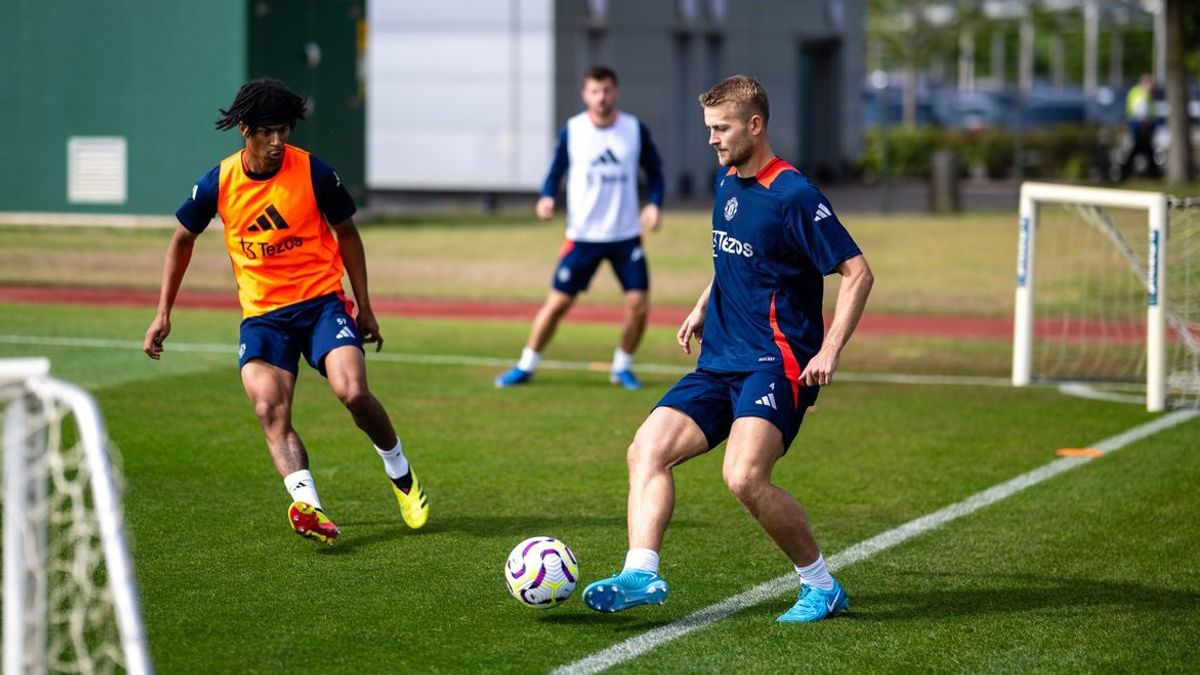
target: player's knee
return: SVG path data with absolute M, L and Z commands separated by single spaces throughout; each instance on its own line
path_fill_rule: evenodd
M 371 395 L 365 386 L 348 386 L 337 389 L 336 395 L 346 408 L 353 413 L 357 413 L 363 411 L 369 407 L 371 399 Z
M 639 432 L 627 450 L 627 462 L 630 473 L 635 474 L 649 470 L 657 470 L 667 467 L 664 458 L 664 450 L 659 443 Z
M 263 427 L 268 433 L 275 431 L 283 431 L 290 423 L 290 407 L 288 403 L 268 400 L 258 400 L 254 402 L 255 413 Z
M 745 506 L 752 507 L 756 504 L 766 482 L 757 475 L 737 467 L 726 466 L 723 471 L 723 479 L 732 494 Z
M 551 317 L 556 320 L 561 319 L 569 310 L 573 306 L 574 298 L 569 297 L 567 298 L 559 298 L 553 299 L 547 303 L 546 310 Z

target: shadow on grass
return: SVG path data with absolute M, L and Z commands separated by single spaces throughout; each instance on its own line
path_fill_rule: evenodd
M 546 615 L 537 618 L 537 622 L 549 625 L 570 626 L 574 625 L 583 626 L 603 625 L 612 628 L 615 635 L 636 634 L 672 623 L 677 617 L 652 619 L 643 614 L 639 615 L 636 609 L 630 612 L 613 614 L 590 611 L 578 611 L 570 613 L 548 613 L 555 611 L 551 608 Z
M 1124 583 L 1110 580 L 1026 575 L 997 575 L 986 577 L 991 582 L 1006 582 L 1003 587 L 977 588 L 946 588 L 950 585 L 972 584 L 972 580 L 984 577 L 952 575 L 934 575 L 947 581 L 937 590 L 884 590 L 868 587 L 848 588 L 852 608 L 843 619 L 859 622 L 890 622 L 959 617 L 1024 613 L 1046 609 L 1082 610 L 1109 607 L 1125 612 L 1193 613 L 1200 604 L 1200 593 L 1135 583 Z M 791 595 L 747 608 L 745 615 L 775 617 L 795 601 Z
M 624 512 L 606 516 L 594 516 L 578 515 L 564 516 L 551 514 L 532 516 L 472 515 L 450 516 L 436 521 L 432 520 L 420 532 L 429 533 L 456 532 L 481 537 L 525 537 L 540 533 L 544 533 L 550 536 L 564 528 L 564 523 L 569 522 L 571 529 L 588 528 L 615 528 L 623 532 L 626 524 Z

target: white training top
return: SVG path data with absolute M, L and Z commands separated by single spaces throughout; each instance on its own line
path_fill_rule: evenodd
M 626 240 L 640 235 L 639 206 L 637 183 L 639 163 L 642 153 L 642 128 L 635 116 L 619 111 L 612 126 L 602 128 L 594 125 L 584 111 L 570 118 L 564 128 L 569 167 L 567 178 L 567 238 L 575 241 L 592 242 L 608 242 Z

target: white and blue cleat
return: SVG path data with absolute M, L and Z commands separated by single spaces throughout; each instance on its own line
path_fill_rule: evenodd
M 494 382 L 496 388 L 507 388 L 529 382 L 534 374 L 530 371 L 526 371 L 518 367 L 513 368 L 498 376 Z
M 631 370 L 618 371 L 610 372 L 610 382 L 614 384 L 619 385 L 628 390 L 639 390 L 642 386 L 640 382 Z
M 822 590 L 806 585 L 802 585 L 798 599 L 792 608 L 777 618 L 778 622 L 788 623 L 811 622 L 833 617 L 845 612 L 849 607 L 849 600 L 840 583 L 835 580 L 832 588 L 828 590 Z
M 606 579 L 594 582 L 586 587 L 583 594 L 583 600 L 589 608 L 599 612 L 616 612 L 640 605 L 653 604 L 661 605 L 666 601 L 669 591 L 669 587 L 666 581 L 656 573 L 642 570 L 625 570 Z

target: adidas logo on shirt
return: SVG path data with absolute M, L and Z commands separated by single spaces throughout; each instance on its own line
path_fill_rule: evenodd
M 340 330 L 335 337 L 335 339 L 347 339 L 354 338 L 355 334 L 353 330 L 348 326 L 344 326 Z
M 756 404 L 768 406 L 774 410 L 777 410 L 776 399 L 775 401 L 774 393 L 772 392 L 760 398 L 755 401 Z
M 603 165 L 606 164 L 619 165 L 620 161 L 611 148 L 608 148 L 591 162 L 592 166 L 599 164 Z
M 828 207 L 824 203 L 820 203 L 816 210 L 816 214 L 813 220 L 814 223 L 832 215 L 832 213 Z

